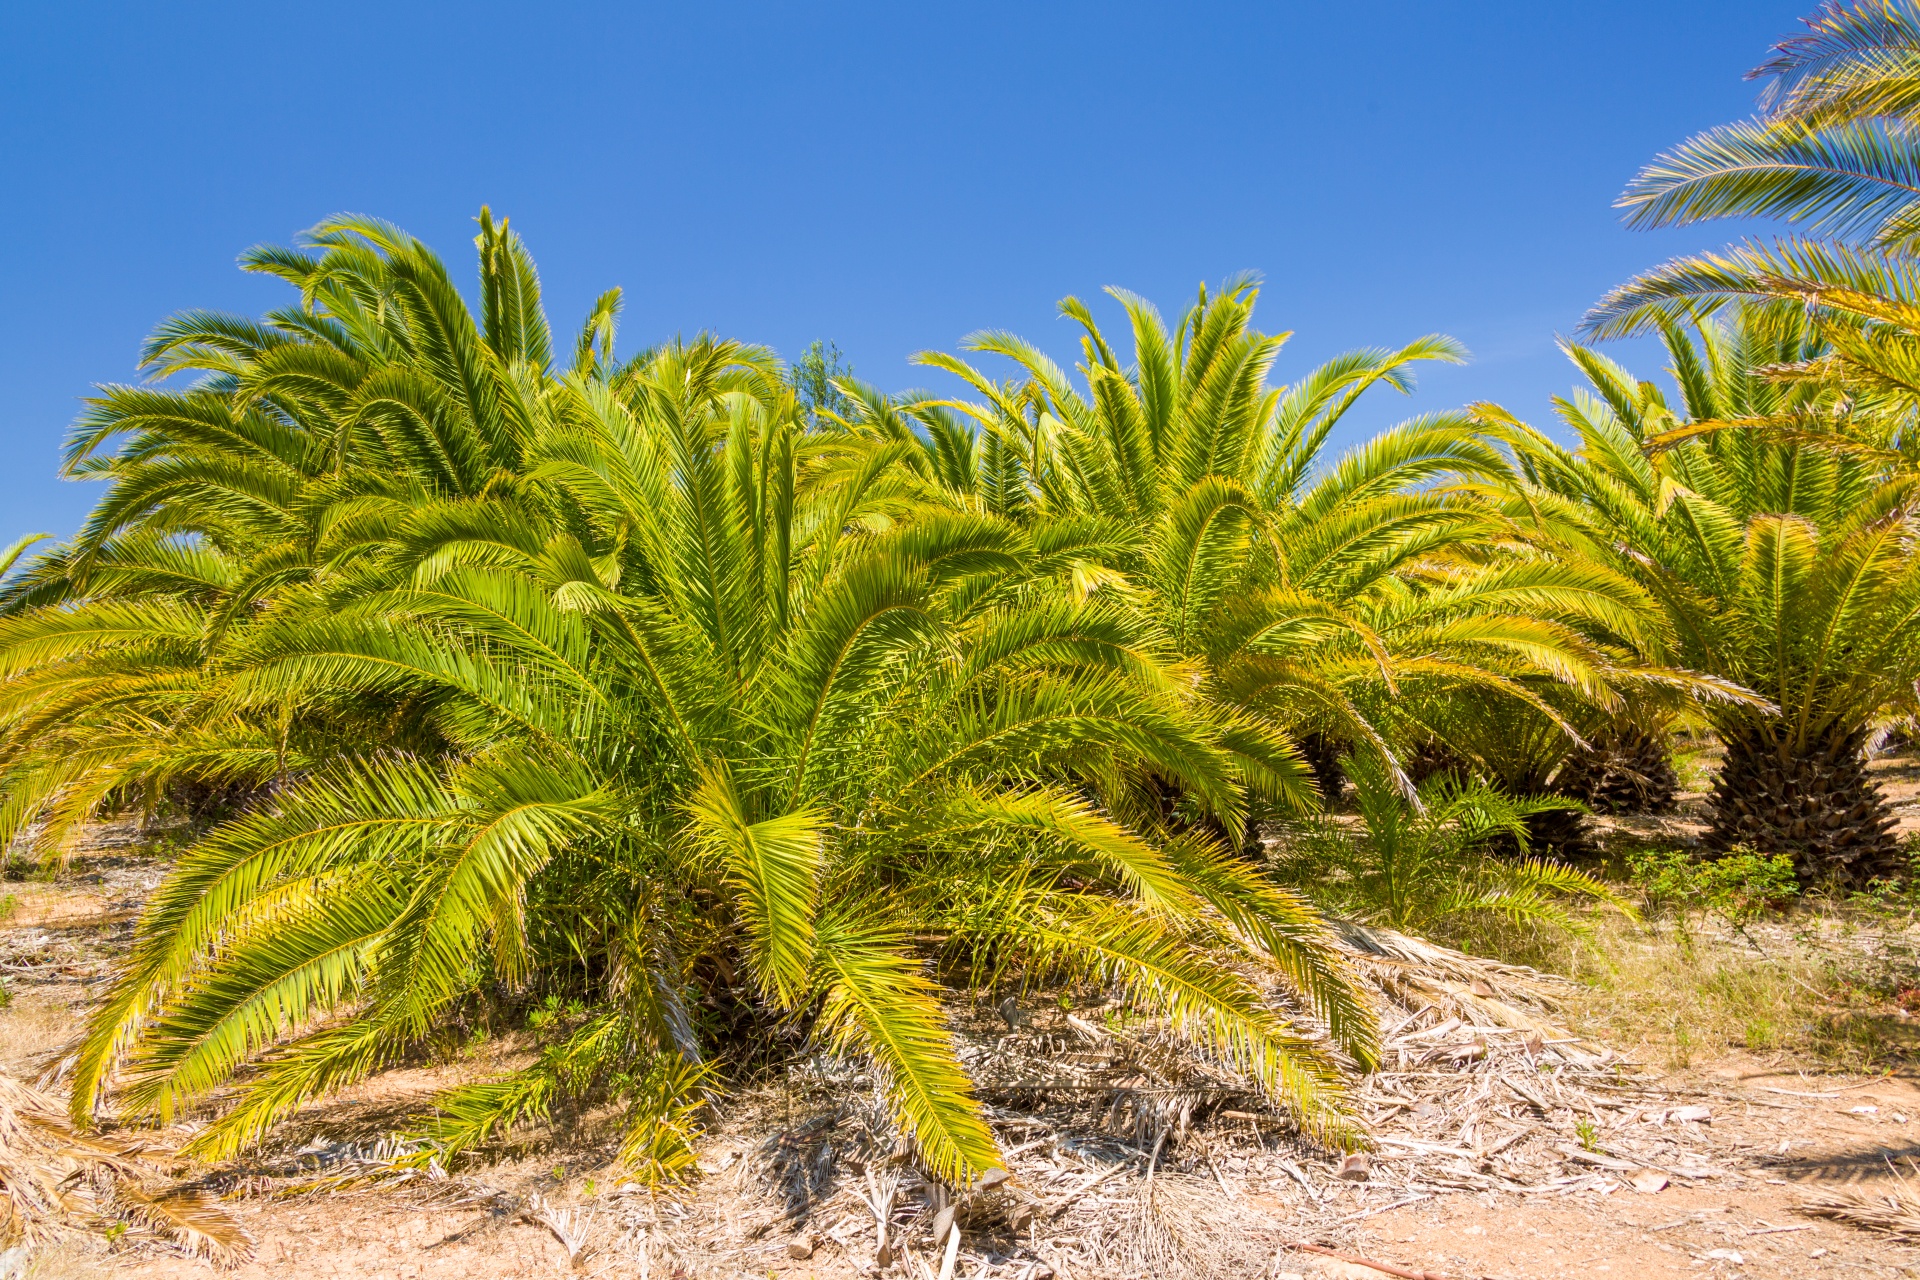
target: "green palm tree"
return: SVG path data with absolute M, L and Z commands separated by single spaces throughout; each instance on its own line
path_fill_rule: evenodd
M 112 1095 L 128 1115 L 165 1115 L 252 1067 L 238 1101 L 194 1140 L 208 1154 L 247 1145 L 294 1107 L 541 989 L 564 997 L 532 1068 L 447 1095 L 429 1132 L 451 1151 L 571 1101 L 625 1106 L 630 1164 L 662 1177 L 685 1167 L 690 1116 L 711 1074 L 791 1024 L 870 1065 L 930 1172 L 959 1181 L 999 1158 L 940 1015 L 940 972 L 1013 983 L 1084 979 L 1112 985 L 1335 1141 L 1350 1141 L 1339 1059 L 1373 1061 L 1372 1013 L 1310 905 L 1256 876 L 1213 838 L 1163 827 L 1150 796 L 1169 781 L 1222 832 L 1240 832 L 1251 800 L 1299 812 L 1312 797 L 1287 741 L 1262 721 L 1196 697 L 1160 634 L 1117 599 L 1071 589 L 1072 540 L 952 501 L 915 441 L 815 425 L 767 353 L 706 338 L 613 359 L 614 298 L 595 307 L 568 373 L 554 371 L 530 259 L 482 215 L 482 323 L 475 323 L 424 245 L 365 218 L 324 223 L 310 251 L 258 250 L 251 260 L 299 285 L 303 303 L 262 323 L 196 315 L 167 326 L 153 348 L 155 367 L 204 375 L 193 390 L 110 390 L 80 431 L 73 468 L 109 481 L 84 534 L 23 575 L 0 622 L 0 773 L 7 835 L 40 818 L 49 831 L 181 779 L 252 787 L 252 802 L 190 846 L 143 912 L 131 958 L 87 1028 L 72 1099 L 81 1120 Z M 1270 985 L 1331 1034 L 1331 1049 L 1273 1006 Z
M 1920 118 L 1920 11 L 1902 0 L 1871 1 L 1850 6 L 1828 5 L 1807 22 L 1808 34 L 1782 42 L 1750 78 L 1773 77 L 1758 119 L 1709 129 L 1655 160 L 1637 176 L 1619 202 L 1635 226 L 1679 225 L 1720 217 L 1773 217 L 1808 223 L 1817 230 L 1845 237 L 1859 236 L 1880 247 L 1910 252 L 1920 236 L 1920 143 L 1912 128 Z
M 1198 298 L 1171 332 L 1150 303 L 1117 289 L 1131 328 L 1132 359 L 1124 363 L 1084 305 L 1071 297 L 1059 309 L 1083 328 L 1080 387 L 1033 345 L 1004 332 L 975 335 L 967 349 L 1013 360 L 1023 378 L 999 383 L 961 358 L 928 352 L 918 359 L 962 379 L 980 399 L 884 401 L 866 392 L 852 424 L 879 437 L 906 440 L 908 419 L 923 424 L 923 471 L 956 503 L 1007 515 L 1065 551 L 1078 589 L 1111 592 L 1140 613 L 1203 671 L 1202 690 L 1218 704 L 1281 725 L 1323 757 L 1358 748 L 1399 776 L 1394 725 L 1425 698 L 1486 697 L 1530 708 L 1576 742 L 1553 689 L 1614 708 L 1628 652 L 1604 642 L 1637 635 L 1648 603 L 1635 583 L 1599 563 L 1533 554 L 1508 520 L 1479 496 L 1509 474 L 1506 458 L 1464 414 L 1427 415 L 1385 432 L 1339 458 L 1327 458 L 1327 441 L 1359 398 L 1376 385 L 1407 391 L 1415 363 L 1463 359 L 1459 345 L 1440 337 L 1337 357 L 1289 386 L 1269 386 L 1269 369 L 1285 337 L 1254 330 L 1255 281 L 1242 277 Z
M 1837 241 L 1779 240 L 1675 259 L 1611 291 L 1585 319 L 1585 331 L 1604 338 L 1685 326 L 1735 303 L 1770 302 L 1811 312 L 1823 351 L 1772 369 L 1773 376 L 1826 390 L 1823 396 L 1794 396 L 1779 417 L 1698 417 L 1688 430 L 1762 429 L 1779 438 L 1898 454 L 1909 466 L 1920 464 L 1920 436 L 1913 430 L 1920 389 L 1920 320 L 1912 254 L 1920 238 L 1920 152 L 1914 149 L 1920 110 L 1920 11 L 1907 2 L 1828 6 L 1808 22 L 1809 34 L 1782 43 L 1754 76 L 1774 76 L 1761 120 L 1709 130 L 1642 171 L 1621 201 L 1636 226 L 1670 225 L 1731 216 L 1780 217 L 1841 238 Z
M 1874 451 L 1838 449 L 1765 431 L 1720 429 L 1729 421 L 1781 420 L 1825 392 L 1819 385 L 1782 380 L 1767 371 L 1820 358 L 1821 343 L 1803 315 L 1759 306 L 1738 311 L 1729 324 L 1704 323 L 1692 337 L 1669 325 L 1664 336 L 1683 403 L 1671 408 L 1659 390 L 1588 348 L 1567 347 L 1593 390 L 1560 403 L 1561 416 L 1580 438 L 1575 451 L 1513 423 L 1523 478 L 1511 506 L 1582 556 L 1610 557 L 1662 606 L 1669 660 L 1760 696 L 1725 698 L 1704 708 L 1728 755 L 1713 792 L 1712 844 L 1794 854 L 1805 876 L 1857 882 L 1899 870 L 1890 814 L 1866 773 L 1863 749 L 1876 716 L 1910 695 L 1920 668 L 1920 560 L 1912 554 L 1919 476 Z
M 69 440 L 66 474 L 107 485 L 78 537 L 31 563 L 0 588 L 0 613 L 16 617 L 10 677 L 0 693 L 8 727 L 0 751 L 11 780 L 0 813 L 0 840 L 33 826 L 43 854 L 59 857 L 70 834 L 105 804 L 185 786 L 254 788 L 309 766 L 335 742 L 385 734 L 401 746 L 409 720 L 384 703 L 330 706 L 323 715 L 232 714 L 206 697 L 206 681 L 260 610 L 287 592 L 305 588 L 334 603 L 388 584 L 462 525 L 536 529 L 555 515 L 516 490 L 535 436 L 556 434 L 556 391 L 534 265 L 517 237 L 482 210 L 479 240 L 485 328 L 477 328 L 439 258 L 404 232 L 373 219 L 345 216 L 320 224 L 306 249 L 260 248 L 244 256 L 243 266 L 297 285 L 303 301 L 260 319 L 193 312 L 163 323 L 142 354 L 152 376 L 194 375 L 190 389 L 110 385 L 89 406 Z M 610 354 L 617 293 L 597 303 L 578 342 L 574 377 L 585 381 Z M 748 351 L 730 378 L 776 375 L 771 355 Z

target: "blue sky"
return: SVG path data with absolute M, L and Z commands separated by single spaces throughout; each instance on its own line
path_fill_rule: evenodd
M 437 247 L 465 282 L 478 206 L 509 216 L 538 257 L 552 321 L 569 334 L 604 287 L 626 288 L 622 348 L 706 327 L 794 354 L 814 337 L 836 341 L 863 378 L 896 391 L 929 382 L 906 358 L 984 327 L 1013 328 L 1069 361 L 1077 348 L 1054 302 L 1121 284 L 1176 312 L 1200 282 L 1250 268 L 1265 275 L 1261 327 L 1295 331 L 1278 371 L 1290 377 L 1336 351 L 1447 331 L 1474 350 L 1471 366 L 1427 373 L 1413 398 L 1382 396 L 1357 417 L 1348 438 L 1408 414 L 1491 398 L 1536 421 L 1571 374 L 1552 344 L 1609 285 L 1674 253 L 1725 242 L 1735 227 L 1628 232 L 1610 204 L 1638 165 L 1688 133 L 1750 112 L 1755 87 L 1740 78 L 1813 0 L 1643 0 L 1583 3 L 1163 4 L 95 4 L 23 0 L 0 8 L 0 429 L 0 536 L 74 529 L 96 491 L 56 478 L 60 441 L 93 382 L 132 380 L 138 342 L 165 314 L 192 306 L 255 312 L 286 301 L 282 287 L 238 273 L 235 255 L 344 210 L 389 217 Z M 1651 375 L 1648 353 L 1622 350 Z

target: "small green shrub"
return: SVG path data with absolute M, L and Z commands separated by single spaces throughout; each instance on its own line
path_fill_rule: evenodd
M 1580 935 L 1589 930 L 1593 908 L 1611 908 L 1631 918 L 1637 914 L 1613 884 L 1556 860 L 1533 856 L 1528 817 L 1551 812 L 1585 812 L 1582 804 L 1559 797 L 1513 797 L 1477 779 L 1438 774 L 1419 786 L 1419 804 L 1412 804 L 1376 759 L 1351 755 L 1341 761 L 1361 826 L 1326 817 L 1297 825 L 1275 853 L 1271 866 L 1274 876 L 1337 914 L 1436 939 L 1478 953 L 1514 959 L 1515 934 Z
M 1791 857 L 1784 855 L 1763 856 L 1743 846 L 1724 856 L 1700 861 L 1681 850 L 1650 850 L 1629 855 L 1630 876 L 1646 898 L 1649 909 L 1700 910 L 1716 914 L 1738 929 L 1790 903 L 1800 892 Z
M 1903 917 L 1911 919 L 1920 913 L 1920 833 L 1909 833 L 1902 844 L 1907 866 L 1907 874 L 1890 877 L 1877 877 L 1869 881 L 1866 888 L 1850 895 L 1849 904 L 1872 915 L 1886 918 Z

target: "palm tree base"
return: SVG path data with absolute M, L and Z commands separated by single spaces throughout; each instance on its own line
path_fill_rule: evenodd
M 1560 794 L 1583 801 L 1595 812 L 1607 814 L 1669 814 L 1675 812 L 1679 780 L 1664 737 L 1635 726 L 1597 736 L 1590 747 L 1575 751 L 1561 767 L 1552 788 Z
M 1883 796 L 1866 771 L 1865 729 L 1835 733 L 1800 753 L 1780 741 L 1780 730 L 1769 722 L 1744 722 L 1720 729 L 1727 756 L 1711 795 L 1712 824 L 1705 841 L 1708 848 L 1723 851 L 1743 846 L 1764 854 L 1791 854 L 1803 881 L 1861 885 L 1874 878 L 1902 875 L 1906 869 L 1893 831 L 1894 819 Z
M 1340 761 L 1354 749 L 1350 744 L 1330 735 L 1318 732 L 1310 732 L 1301 736 L 1298 742 L 1299 751 L 1313 774 L 1325 807 L 1332 810 L 1344 798 L 1347 782 Z
M 1528 814 L 1526 820 L 1530 854 L 1546 855 L 1570 862 L 1597 856 L 1600 851 L 1593 838 L 1588 815 L 1577 810 L 1552 809 Z

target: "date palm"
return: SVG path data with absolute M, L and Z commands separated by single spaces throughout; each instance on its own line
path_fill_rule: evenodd
M 1200 297 L 1171 332 L 1146 300 L 1115 290 L 1129 322 L 1132 356 L 1126 362 L 1079 299 L 1059 308 L 1083 329 L 1079 385 L 1034 345 L 1007 333 L 976 334 L 967 349 L 1012 360 L 1023 377 L 1000 383 L 960 357 L 926 352 L 919 361 L 960 378 L 978 399 L 881 401 L 865 395 L 856 423 L 877 435 L 905 439 L 904 418 L 924 424 L 925 473 L 956 501 L 1012 516 L 1068 554 L 1081 591 L 1108 590 L 1139 611 L 1205 672 L 1204 691 L 1220 705 L 1255 714 L 1311 742 L 1331 741 L 1372 753 L 1396 777 L 1395 709 L 1425 697 L 1481 696 L 1531 707 L 1564 734 L 1571 728 L 1541 686 L 1573 688 L 1581 698 L 1617 707 L 1622 653 L 1601 640 L 1637 636 L 1646 602 L 1635 584 L 1599 563 L 1533 554 L 1477 490 L 1507 475 L 1506 458 L 1463 414 L 1424 415 L 1331 460 L 1326 445 L 1356 401 L 1375 385 L 1407 390 L 1414 364 L 1463 359 L 1459 345 L 1440 337 L 1337 357 L 1290 386 L 1269 385 L 1269 369 L 1287 335 L 1264 335 L 1251 324 L 1258 288 L 1246 277 Z
M 628 1163 L 660 1176 L 685 1166 L 689 1117 L 710 1074 L 792 1024 L 870 1064 L 930 1172 L 962 1180 L 999 1158 L 946 1032 L 929 967 L 1016 982 L 1097 977 L 1260 1086 L 1330 1141 L 1348 1139 L 1340 1060 L 1372 1061 L 1372 1015 L 1310 905 L 1256 877 L 1206 835 L 1166 831 L 1145 797 L 1158 778 L 1179 786 L 1222 832 L 1241 829 L 1252 797 L 1294 812 L 1311 799 L 1285 740 L 1263 722 L 1195 697 L 1157 631 L 1117 603 L 1063 586 L 1061 545 L 993 512 L 959 510 L 910 465 L 911 443 L 814 428 L 766 352 L 705 338 L 614 361 L 611 301 L 595 308 L 566 375 L 553 370 L 530 258 L 483 220 L 483 320 L 474 322 L 429 250 L 382 223 L 344 218 L 322 226 L 308 251 L 260 250 L 252 261 L 300 285 L 303 304 L 258 322 L 194 315 L 167 327 L 151 351 L 157 367 L 205 375 L 193 390 L 113 389 L 81 428 L 72 463 L 110 486 L 84 532 L 13 585 L 0 635 L 7 829 L 72 827 L 99 806 L 184 780 L 252 786 L 252 801 L 188 848 L 141 916 L 132 956 L 90 1024 L 73 1076 L 77 1118 L 112 1098 L 129 1115 L 167 1115 L 250 1068 L 239 1098 L 194 1140 L 208 1154 L 244 1147 L 298 1106 L 530 990 L 567 994 L 533 1067 L 444 1097 L 431 1136 L 458 1150 L 571 1101 L 626 1108 Z M 1332 1035 L 1322 1043 L 1273 1006 L 1268 985 Z
M 1884 800 L 1868 778 L 1863 752 L 1874 717 L 1909 694 L 1920 669 L 1920 563 L 1913 553 L 1920 477 L 1876 450 L 1840 449 L 1757 429 L 1719 429 L 1727 420 L 1781 420 L 1823 388 L 1779 379 L 1765 371 L 1820 358 L 1821 344 L 1803 315 L 1755 306 L 1689 336 L 1670 326 L 1664 336 L 1683 400 L 1677 409 L 1655 388 L 1588 348 L 1568 347 L 1593 389 L 1560 404 L 1562 417 L 1580 438 L 1577 451 L 1525 429 L 1516 434 L 1524 475 L 1515 502 L 1588 556 L 1611 555 L 1661 603 L 1673 661 L 1755 692 L 1771 706 L 1730 699 L 1704 708 L 1728 754 L 1713 794 L 1712 844 L 1794 854 L 1806 877 L 1856 883 L 1897 870 L 1898 852 Z
M 66 474 L 107 485 L 77 538 L 26 566 L 0 589 L 0 612 L 13 616 L 0 757 L 9 773 L 0 840 L 31 827 L 43 854 L 59 857 L 67 836 L 107 801 L 181 786 L 252 787 L 307 766 L 328 742 L 407 730 L 388 704 L 333 705 L 322 718 L 226 713 L 203 696 L 225 649 L 277 595 L 306 586 L 337 600 L 394 579 L 460 522 L 526 529 L 529 509 L 512 482 L 528 470 L 533 437 L 553 430 L 549 343 L 532 262 L 517 237 L 483 211 L 479 239 L 484 328 L 477 328 L 439 258 L 405 233 L 371 218 L 339 217 L 313 230 L 306 249 L 260 248 L 244 256 L 243 266 L 297 285 L 303 302 L 260 319 L 192 312 L 163 323 L 142 353 L 153 376 L 196 375 L 189 389 L 109 385 L 90 404 L 69 440 Z M 614 294 L 590 315 L 575 361 L 579 377 L 609 350 Z M 772 357 L 744 351 L 732 375 L 773 369 Z
M 1913 255 L 1920 239 L 1920 8 L 1886 0 L 1849 6 L 1830 4 L 1808 21 L 1808 34 L 1783 42 L 1753 77 L 1773 77 L 1761 120 L 1709 130 L 1642 171 L 1621 201 L 1636 226 L 1670 225 L 1731 216 L 1777 216 L 1838 238 L 1753 243 L 1673 260 L 1611 291 L 1584 320 L 1586 332 L 1605 338 L 1682 326 L 1736 303 L 1768 302 L 1809 311 L 1824 349 L 1771 369 L 1773 377 L 1824 389 L 1824 396 L 1796 396 L 1772 417 L 1697 417 L 1687 430 L 1760 429 L 1782 439 L 1898 454 L 1909 467 L 1920 463 L 1920 437 L 1913 428 L 1920 389 L 1920 328 Z

